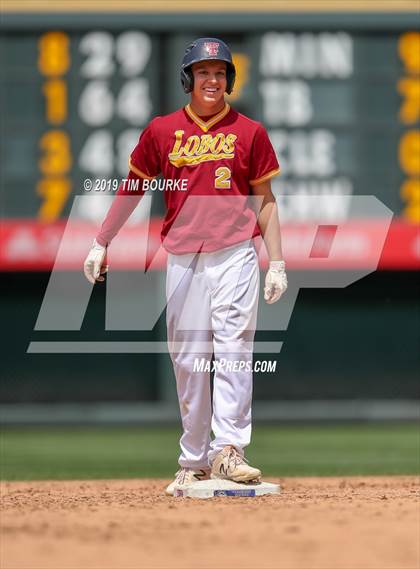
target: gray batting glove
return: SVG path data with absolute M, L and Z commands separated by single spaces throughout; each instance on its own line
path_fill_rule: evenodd
M 264 291 L 264 298 L 269 305 L 279 300 L 282 295 L 287 289 L 288 284 L 287 277 L 285 270 L 285 261 L 271 261 L 269 265 L 269 269 L 266 275 Z
M 84 263 L 84 273 L 89 282 L 93 284 L 96 282 L 101 282 L 105 280 L 104 275 L 108 270 L 108 266 L 106 263 L 106 254 L 107 248 L 102 246 L 94 240 L 92 247 Z

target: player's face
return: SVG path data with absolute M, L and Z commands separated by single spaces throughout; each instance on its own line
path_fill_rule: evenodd
M 192 95 L 192 101 L 193 105 L 206 111 L 212 111 L 216 112 L 224 106 L 224 94 L 227 86 L 226 71 L 226 63 L 218 61 L 209 60 L 193 64 L 192 69 L 194 80 L 194 85 Z

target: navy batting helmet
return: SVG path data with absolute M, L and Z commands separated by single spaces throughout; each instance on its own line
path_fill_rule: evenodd
M 192 64 L 206 60 L 217 60 L 226 62 L 226 72 L 227 84 L 226 91 L 229 95 L 232 91 L 235 80 L 236 71 L 233 63 L 230 49 L 224 42 L 216 38 L 199 38 L 192 43 L 186 48 L 181 67 L 181 81 L 185 92 L 188 93 L 193 90 L 193 81 Z

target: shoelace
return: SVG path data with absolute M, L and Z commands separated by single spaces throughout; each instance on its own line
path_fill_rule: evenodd
M 186 476 L 188 471 L 186 468 L 181 468 L 176 474 L 176 482 L 180 484 L 184 484 Z
M 229 465 L 232 461 L 233 462 L 235 467 L 242 464 L 248 464 L 248 462 L 245 458 L 241 456 L 235 448 L 231 448 L 229 451 L 228 456 L 228 463 Z

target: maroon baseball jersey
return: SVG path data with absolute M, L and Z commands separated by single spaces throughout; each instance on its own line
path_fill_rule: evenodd
M 263 126 L 239 113 L 226 104 L 222 111 L 206 120 L 196 115 L 189 105 L 171 114 L 153 119 L 143 132 L 130 158 L 130 170 L 143 179 L 151 180 L 161 173 L 166 181 L 164 193 L 167 210 L 162 230 L 163 245 L 170 252 L 180 254 L 200 251 L 207 252 L 230 246 L 259 234 L 254 205 L 250 196 L 250 187 L 269 179 L 279 173 L 279 166 L 275 153 Z
M 269 179 L 279 173 L 279 167 L 274 150 L 262 125 L 233 110 L 227 103 L 222 111 L 206 120 L 196 115 L 189 105 L 167 116 L 154 118 L 142 134 L 129 160 L 130 172 L 128 178 L 142 181 L 137 191 L 132 192 L 125 186 L 121 186 L 96 240 L 104 246 L 109 244 L 132 212 L 143 192 L 155 189 L 158 182 L 155 177 L 162 173 L 165 180 L 159 180 L 159 189 L 163 189 L 167 210 L 162 229 L 163 246 L 170 252 L 180 254 L 202 251 L 209 252 L 230 246 L 260 234 L 256 219 L 256 213 L 262 205 L 250 196 L 250 187 Z M 125 199 L 127 195 L 133 196 L 130 200 Z

